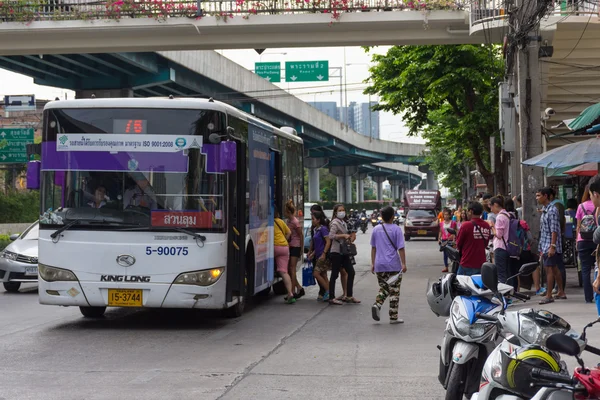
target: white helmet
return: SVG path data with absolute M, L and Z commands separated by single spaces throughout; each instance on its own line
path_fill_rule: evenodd
M 451 273 L 440 277 L 438 281 L 430 285 L 429 286 L 427 292 L 427 300 L 432 312 L 438 316 L 446 317 L 450 315 L 450 310 L 453 299 L 452 290 L 452 286 L 455 280 L 455 274 Z

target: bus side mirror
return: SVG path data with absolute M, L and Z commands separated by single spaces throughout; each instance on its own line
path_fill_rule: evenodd
M 27 176 L 26 174 L 27 182 L 27 186 L 26 184 L 27 189 L 40 189 L 40 177 L 41 165 L 40 161 L 29 161 L 27 165 Z
M 220 170 L 223 172 L 229 172 L 236 171 L 237 167 L 237 143 L 234 141 L 224 141 L 219 144 L 219 156 Z

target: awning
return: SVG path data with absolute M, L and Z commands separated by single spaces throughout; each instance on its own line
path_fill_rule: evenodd
M 588 107 L 584 110 L 582 112 L 579 116 L 569 123 L 567 125 L 570 130 L 577 130 L 582 129 L 589 126 L 600 117 L 600 103 L 593 105 Z

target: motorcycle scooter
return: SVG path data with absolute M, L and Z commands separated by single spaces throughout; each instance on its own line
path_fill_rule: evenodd
M 446 390 L 445 400 L 461 400 L 465 394 L 469 399 L 479 388 L 479 381 L 485 360 L 490 353 L 496 346 L 497 335 L 496 324 L 482 318 L 477 315 L 487 315 L 492 316 L 501 312 L 507 305 L 505 301 L 502 302 L 495 298 L 493 291 L 484 286 L 481 275 L 456 276 L 455 293 L 450 308 L 450 312 L 441 346 L 437 346 L 440 350 L 439 381 Z M 513 287 L 505 284 L 499 284 L 497 290 L 504 294 L 513 293 Z M 524 274 L 533 269 L 531 265 L 526 264 L 520 273 Z M 528 296 L 521 295 L 517 293 L 514 296 L 528 301 Z M 456 249 L 449 248 L 446 250 L 458 252 Z
M 367 232 L 368 226 L 367 217 L 363 216 L 360 219 L 360 230 L 361 230 L 363 234 Z
M 497 323 L 499 334 L 505 338 L 489 355 L 482 370 L 479 393 L 474 394 L 471 400 L 510 400 L 529 399 L 537 393 L 530 385 L 530 379 L 529 374 L 534 367 L 541 367 L 544 371 L 562 374 L 568 374 L 566 364 L 560 360 L 558 353 L 550 351 L 545 347 L 547 338 L 556 333 L 565 333 L 574 337 L 579 337 L 578 333 L 572 330 L 569 324 L 559 316 L 545 310 L 523 309 L 506 313 L 504 309 L 497 315 L 477 314 L 478 318 Z M 486 263 L 482 269 L 482 279 L 485 286 L 490 288 L 501 301 L 505 303 L 504 295 L 500 289 L 495 265 Z M 521 270 L 527 269 L 523 275 L 530 274 L 537 268 L 537 263 L 524 264 Z

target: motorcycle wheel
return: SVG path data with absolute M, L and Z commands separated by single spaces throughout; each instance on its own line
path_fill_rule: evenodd
M 452 364 L 450 374 L 448 381 L 446 392 L 445 400 L 462 400 L 464 394 L 466 383 L 468 370 L 466 364 Z
M 361 230 L 363 234 L 366 233 L 366 228 L 361 228 Z

